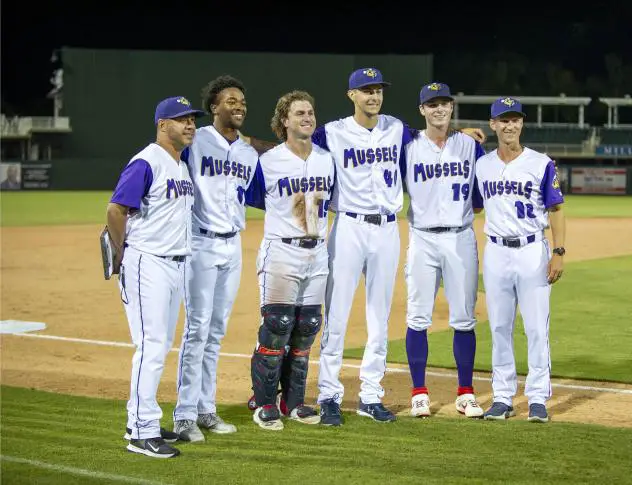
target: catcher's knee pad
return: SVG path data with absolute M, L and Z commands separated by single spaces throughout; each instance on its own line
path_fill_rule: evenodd
M 290 344 L 291 349 L 305 350 L 309 351 L 322 325 L 322 318 L 321 305 L 309 305 L 297 307 L 296 312 L 296 323 L 291 335 Z
M 281 374 L 281 367 L 286 346 L 290 338 L 295 322 L 295 307 L 291 305 L 265 305 L 261 310 L 263 321 L 259 331 L 258 345 L 254 352 L 251 364 L 251 374 L 254 393 L 257 406 L 261 406 L 275 403 L 277 390 Z

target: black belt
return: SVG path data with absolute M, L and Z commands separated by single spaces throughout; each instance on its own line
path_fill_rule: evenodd
M 203 228 L 198 228 L 200 234 L 210 237 L 220 238 L 227 239 L 234 237 L 237 233 L 237 231 L 225 233 L 220 233 L 209 231 Z
M 518 248 L 524 246 L 520 238 L 506 239 L 493 236 L 490 236 L 490 240 L 495 243 L 500 244 L 507 247 L 514 248 Z M 536 239 L 536 235 L 530 235 L 526 237 L 526 242 L 524 245 L 534 242 Z
M 465 229 L 466 226 L 463 226 L 459 227 L 437 227 L 423 228 L 420 230 L 433 233 L 456 232 L 460 232 Z
M 358 219 L 371 224 L 377 225 L 381 225 L 382 221 L 383 215 L 379 214 L 371 214 L 367 215 L 359 214 L 351 212 L 346 212 L 347 216 Z M 386 222 L 394 222 L 397 216 L 390 214 L 392 215 L 386 215 Z
M 177 256 L 157 256 L 163 259 L 180 263 L 186 261 L 186 256 L 179 255 Z
M 319 243 L 323 243 L 324 239 L 301 238 L 282 238 L 281 240 L 283 243 L 297 246 L 303 248 L 311 249 L 316 247 Z

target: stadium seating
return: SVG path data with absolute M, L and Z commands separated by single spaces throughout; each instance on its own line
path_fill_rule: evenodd
M 600 144 L 605 145 L 632 145 L 632 127 L 618 128 L 612 128 L 602 127 L 599 132 Z

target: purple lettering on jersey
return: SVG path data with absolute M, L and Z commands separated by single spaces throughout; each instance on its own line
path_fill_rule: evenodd
M 468 159 L 462 162 L 447 162 L 442 165 L 440 164 L 430 164 L 418 163 L 413 165 L 413 180 L 415 183 L 419 181 L 419 176 L 421 176 L 422 182 L 435 177 L 448 176 L 463 177 L 469 181 L 471 165 Z
M 213 159 L 212 157 L 203 156 L 201 162 L 201 176 L 204 176 L 207 168 L 209 169 L 209 176 L 214 176 L 215 174 Z
M 153 173 L 151 167 L 145 159 L 136 159 L 126 166 L 122 172 L 112 197 L 111 202 L 137 210 L 140 209 L 141 199 L 147 196 L 153 181 Z
M 519 181 L 502 180 L 500 181 L 483 181 L 483 197 L 487 199 L 493 196 L 511 195 L 512 194 L 523 196 L 527 199 L 530 199 L 533 191 L 533 185 L 532 181 L 523 182 Z
M 343 150 L 343 164 L 345 168 L 349 168 L 349 163 L 350 161 L 355 168 L 359 165 L 378 163 L 386 163 L 391 162 L 397 165 L 398 161 L 398 149 L 397 145 L 394 145 L 385 147 L 371 148 L 364 150 L 349 148 Z
M 171 191 L 177 200 L 178 196 L 187 195 L 193 196 L 194 194 L 193 183 L 187 180 L 183 180 L 167 179 L 166 198 L 171 199 Z
M 291 178 L 287 177 L 278 180 L 277 184 L 279 192 L 279 196 L 283 197 L 285 189 L 285 195 L 289 197 L 294 194 L 300 192 L 304 193 L 318 191 L 324 191 L 331 192 L 332 188 L 332 183 L 331 176 L 327 176 L 327 178 L 320 176 L 313 176 L 311 177 Z
M 554 162 L 550 161 L 547 165 L 541 184 L 540 189 L 545 208 L 547 208 L 560 204 L 564 202 L 563 194 L 562 194 L 559 181 L 555 167 Z
M 225 176 L 231 175 L 249 182 L 252 172 L 252 168 L 237 161 L 226 161 L 215 159 L 211 156 L 203 156 L 201 163 L 201 175 L 216 176 L 226 175 Z M 208 174 L 206 173 L 208 168 Z

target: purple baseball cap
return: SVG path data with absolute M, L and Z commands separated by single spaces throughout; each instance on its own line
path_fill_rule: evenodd
M 509 97 L 502 97 L 493 102 L 491 106 L 491 118 L 495 118 L 504 114 L 509 113 L 515 113 L 521 115 L 522 117 L 526 117 L 526 115 L 523 111 L 522 105 L 517 99 Z
M 172 119 L 192 114 L 197 118 L 205 115 L 204 111 L 193 109 L 188 99 L 182 96 L 166 98 L 157 105 L 155 113 L 155 124 L 158 124 L 159 119 Z
M 435 98 L 447 98 L 451 100 L 454 99 L 451 94 L 449 86 L 446 84 L 437 82 L 433 82 L 422 87 L 420 94 L 420 104 L 426 103 Z
M 349 78 L 349 90 L 356 89 L 370 85 L 376 85 L 389 86 L 392 84 L 384 81 L 381 72 L 375 68 L 361 68 L 352 73 Z

